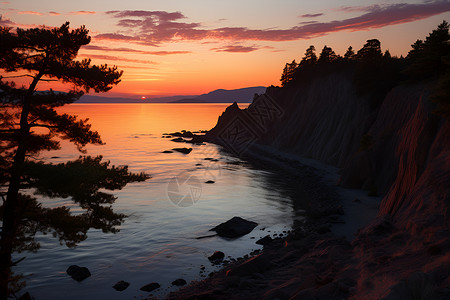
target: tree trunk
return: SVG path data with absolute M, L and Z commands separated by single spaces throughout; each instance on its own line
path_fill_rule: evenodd
M 28 119 L 30 108 L 30 99 L 34 92 L 37 84 L 42 76 L 41 73 L 36 76 L 28 89 L 26 96 L 24 97 L 20 121 L 20 134 L 17 148 L 11 170 L 11 175 L 6 199 L 3 205 L 3 224 L 0 243 L 0 300 L 4 300 L 8 298 L 9 294 L 8 287 L 11 271 L 12 264 L 11 259 L 13 248 L 18 222 L 17 218 L 18 198 L 23 170 L 27 149 L 30 130 Z

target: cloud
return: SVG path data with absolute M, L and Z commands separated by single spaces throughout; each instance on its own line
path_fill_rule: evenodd
M 334 9 L 337 11 L 352 12 L 367 12 L 374 11 L 384 8 L 382 7 L 386 7 L 386 5 L 382 6 L 383 5 L 373 4 L 375 5 L 361 6 L 342 6 L 338 8 Z
M 308 24 L 312 24 L 319 23 L 319 21 L 305 21 L 298 23 L 304 25 Z
M 21 15 L 25 14 L 32 15 L 42 16 L 43 14 L 39 12 L 33 11 L 20 11 L 18 12 L 17 13 L 17 14 L 21 14 Z
M 3 18 L 1 14 L 0 17 L 0 26 L 9 27 L 16 27 L 14 26 L 18 25 L 9 19 Z
M 228 45 L 226 46 L 209 49 L 216 52 L 223 52 L 242 53 L 246 53 L 255 51 L 259 49 L 259 47 L 255 46 L 251 46 L 233 45 Z
M 105 60 L 121 62 L 128 62 L 144 64 L 150 64 L 154 65 L 159 63 L 156 62 L 145 60 L 131 59 L 123 57 L 117 56 L 104 55 L 86 54 L 81 54 L 78 56 L 82 57 L 94 59 Z
M 48 13 L 52 16 L 57 16 L 62 15 L 60 13 L 52 11 L 51 11 Z
M 302 18 L 314 18 L 319 17 L 325 14 L 323 13 L 317 13 L 315 14 L 304 14 L 299 16 Z
M 94 11 L 86 11 L 82 10 L 84 11 L 75 11 L 68 13 L 71 15 L 81 15 L 96 14 L 96 12 Z
M 132 11 L 110 11 L 105 13 L 119 19 L 117 25 L 133 33 L 129 35 L 124 35 L 117 33 L 98 34 L 95 38 L 133 42 L 148 45 L 157 46 L 162 43 L 169 42 L 201 40 L 262 41 L 288 41 L 313 38 L 341 31 L 355 31 L 372 29 L 419 20 L 450 11 L 450 2 L 446 0 L 439 0 L 417 4 L 405 4 L 407 3 L 366 6 L 339 8 L 348 11 L 360 11 L 361 15 L 345 19 L 326 22 L 319 22 L 295 26 L 288 29 L 252 29 L 245 27 L 225 27 L 210 29 L 203 29 L 200 23 L 181 22 L 186 18 L 181 12 L 147 11 L 138 10 Z M 254 51 L 243 46 L 242 50 Z M 239 51 L 239 48 L 229 48 L 230 52 L 235 49 Z M 224 52 L 228 48 L 222 48 Z
M 82 49 L 99 51 L 114 52 L 120 52 L 135 53 L 140 54 L 157 55 L 161 56 L 168 55 L 180 54 L 184 54 L 193 53 L 190 51 L 148 51 L 140 50 L 129 48 L 116 48 L 106 47 L 91 45 L 87 45 L 82 47 Z

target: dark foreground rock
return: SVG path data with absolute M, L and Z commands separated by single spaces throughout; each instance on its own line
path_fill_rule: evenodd
M 172 150 L 185 154 L 189 154 L 192 150 L 192 148 L 173 148 Z
M 216 231 L 218 235 L 222 237 L 235 238 L 245 235 L 251 232 L 258 224 L 258 223 L 252 221 L 248 221 L 242 218 L 238 217 L 233 217 L 233 218 L 209 230 L 212 231 Z
M 220 251 L 216 251 L 212 254 L 214 255 L 209 256 L 208 258 L 211 262 L 215 262 L 218 261 L 223 260 L 225 255 L 224 254 L 224 253 Z
M 209 180 L 204 183 L 208 184 L 212 184 L 216 182 L 212 180 L 211 180 Z
M 172 282 L 172 285 L 178 286 L 182 286 L 187 284 L 187 282 L 183 279 L 179 278 L 181 279 L 178 279 Z
M 256 244 L 262 245 L 266 245 L 270 244 L 273 241 L 272 238 L 268 235 L 262 238 L 257 241 L 256 240 Z
M 160 288 L 160 284 L 155 282 L 148 284 L 140 288 L 141 291 L 149 292 L 153 292 L 152 291 L 157 289 Z
M 68 275 L 69 275 L 75 280 L 80 282 L 87 278 L 91 276 L 91 274 L 87 267 L 80 267 L 76 265 L 71 265 L 66 271 Z
M 122 280 L 120 280 L 120 281 L 116 283 L 113 287 L 114 289 L 118 291 L 122 291 L 126 289 L 131 284 Z

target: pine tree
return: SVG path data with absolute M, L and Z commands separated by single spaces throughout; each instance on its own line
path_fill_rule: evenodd
M 349 60 L 353 60 L 355 57 L 355 53 L 352 47 L 353 46 L 349 46 L 345 54 L 344 55 L 344 59 Z
M 315 52 L 316 50 L 314 46 L 312 45 L 308 47 L 303 58 L 302 59 L 300 63 L 300 66 L 308 65 L 312 65 L 316 63 L 317 61 L 317 56 Z
M 318 60 L 319 63 L 329 63 L 337 60 L 338 59 L 338 55 L 333 51 L 331 47 L 327 47 L 325 44 L 324 48 L 323 48 Z
M 38 155 L 41 151 L 54 150 L 61 148 L 58 139 L 66 139 L 75 144 L 83 154 L 87 144 L 103 144 L 100 136 L 86 121 L 67 114 L 59 114 L 55 108 L 74 102 L 86 91 L 106 92 L 119 83 L 122 73 L 116 66 L 110 67 L 106 65 L 91 65 L 91 60 L 87 59 L 80 61 L 75 60 L 81 46 L 86 45 L 91 41 L 85 26 L 70 31 L 68 22 L 57 28 L 12 29 L 0 26 L 0 69 L 12 75 L 0 77 L 0 194 L 4 202 L 0 209 L 0 216 L 3 222 L 0 245 L 0 299 L 6 299 L 14 290 L 14 282 L 18 278 L 11 275 L 11 255 L 13 251 L 36 251 L 40 245 L 33 239 L 37 232 L 52 233 L 68 246 L 73 247 L 86 238 L 86 233 L 89 228 L 98 228 L 106 232 L 115 232 L 125 216 L 114 212 L 111 206 L 115 199 L 114 195 L 99 191 L 99 189 L 120 189 L 129 182 L 146 180 L 147 175 L 130 173 L 127 168 L 110 166 L 108 162 L 103 162 L 101 157 L 81 157 L 74 161 L 56 165 L 29 159 Z M 34 188 L 36 193 L 50 197 L 69 197 L 85 211 L 81 214 L 73 216 L 67 207 L 44 208 L 36 198 L 19 192 L 25 188 Z M 73 87 L 69 92 L 39 91 L 38 84 L 43 81 L 57 81 L 69 84 Z M 14 81 L 4 80 L 19 78 L 29 78 L 30 82 L 28 86 L 16 86 Z M 35 132 L 35 128 L 45 129 L 45 133 Z

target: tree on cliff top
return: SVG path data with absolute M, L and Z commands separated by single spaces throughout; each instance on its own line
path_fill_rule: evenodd
M 302 67 L 308 65 L 312 65 L 316 63 L 317 61 L 317 56 L 315 52 L 316 51 L 315 46 L 311 45 L 306 50 L 305 54 L 300 63 L 301 68 Z
M 419 80 L 434 76 L 441 76 L 445 74 L 448 69 L 448 64 L 445 62 L 444 57 L 448 56 L 450 52 L 450 45 L 449 22 L 444 21 L 426 37 L 425 41 L 417 40 L 412 46 L 412 48 L 408 54 L 407 58 L 409 66 L 405 71 L 409 76 L 411 80 Z
M 81 157 L 74 161 L 56 165 L 36 160 L 39 152 L 60 149 L 60 144 L 57 138 L 71 140 L 83 154 L 86 144 L 103 144 L 100 136 L 86 121 L 67 114 L 59 114 L 54 108 L 73 102 L 91 89 L 97 92 L 106 92 L 119 82 L 122 72 L 115 67 L 91 65 L 89 58 L 78 62 L 75 59 L 81 46 L 86 45 L 90 42 L 87 29 L 83 26 L 73 30 L 69 30 L 69 22 L 58 28 L 13 29 L 0 26 L 0 69 L 12 75 L 0 77 L 0 195 L 3 201 L 0 210 L 2 225 L 0 248 L 0 299 L 5 299 L 18 288 L 18 278 L 11 275 L 11 268 L 14 264 L 11 259 L 12 251 L 35 251 L 40 247 L 34 238 L 37 232 L 50 233 L 71 248 L 84 239 L 89 228 L 97 228 L 107 232 L 116 232 L 125 215 L 115 213 L 110 206 L 116 199 L 112 194 L 99 191 L 99 189 L 120 189 L 129 182 L 146 180 L 147 175 L 130 173 L 127 168 L 110 166 L 108 162 L 101 162 L 101 158 Z M 19 191 L 33 187 L 36 193 L 50 197 L 69 197 L 84 210 L 82 214 L 73 215 L 67 207 L 45 208 L 36 198 Z M 42 81 L 58 81 L 69 84 L 73 87 L 70 92 L 38 91 L 37 86 Z M 17 87 L 14 81 L 4 81 L 9 78 L 29 78 L 28 86 Z

